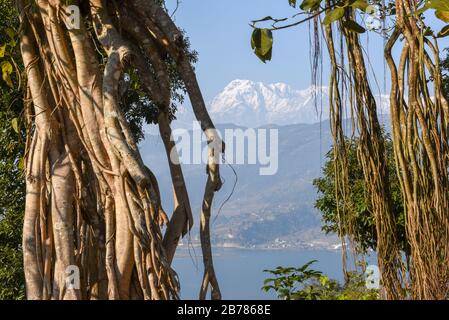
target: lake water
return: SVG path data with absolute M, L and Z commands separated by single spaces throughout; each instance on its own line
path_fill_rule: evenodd
M 264 279 L 269 276 L 262 270 L 267 269 L 273 269 L 279 266 L 290 266 L 299 267 L 311 260 L 318 260 L 311 268 L 318 270 L 331 277 L 340 281 L 343 279 L 341 256 L 340 250 L 329 251 L 323 250 L 265 250 L 214 248 L 214 263 L 223 299 L 248 299 L 252 300 L 263 299 L 276 299 L 275 293 L 266 293 L 261 290 Z M 181 299 L 198 299 L 199 290 L 203 274 L 201 248 L 191 248 L 190 250 L 182 249 L 178 250 L 173 265 L 180 278 L 181 284 Z

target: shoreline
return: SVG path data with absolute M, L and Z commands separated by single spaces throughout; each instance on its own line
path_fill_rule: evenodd
M 231 250 L 254 251 L 318 251 L 337 252 L 341 250 L 341 246 L 326 247 L 322 246 L 310 246 L 280 247 L 258 246 L 251 247 L 247 246 L 241 246 L 237 245 L 233 246 L 225 245 L 226 246 L 220 245 L 212 245 L 212 249 L 227 250 Z M 199 249 L 199 254 L 201 254 L 201 246 L 198 244 L 191 244 L 187 245 L 182 245 L 178 246 L 178 250 L 183 250 L 187 251 L 191 249 Z

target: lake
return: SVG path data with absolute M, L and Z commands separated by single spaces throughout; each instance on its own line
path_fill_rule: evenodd
M 266 299 L 276 299 L 275 293 L 271 292 L 266 293 L 261 290 L 264 279 L 269 276 L 262 270 L 267 269 L 273 269 L 279 266 L 288 266 L 299 267 L 311 260 L 318 260 L 311 268 L 318 270 L 331 277 L 340 281 L 343 279 L 341 255 L 340 250 L 329 251 L 323 250 L 290 249 L 286 250 L 265 250 L 222 248 L 214 248 L 214 264 L 223 298 L 224 299 L 247 299 L 251 300 Z M 203 274 L 201 248 L 192 248 L 188 250 L 183 248 L 178 250 L 173 265 L 180 278 L 181 284 L 181 299 L 198 299 L 199 290 Z

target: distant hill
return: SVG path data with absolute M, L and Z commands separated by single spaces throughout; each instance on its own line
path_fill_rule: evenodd
M 256 127 L 277 129 L 279 134 L 279 164 L 277 174 L 272 176 L 259 176 L 259 165 L 233 165 L 238 177 L 238 182 L 231 198 L 224 205 L 213 227 L 213 240 L 216 245 L 227 246 L 262 247 L 318 247 L 331 248 L 337 245 L 338 241 L 335 236 L 326 236 L 321 231 L 321 214 L 313 207 L 317 194 L 312 184 L 312 180 L 320 176 L 325 156 L 331 146 L 331 136 L 328 118 L 328 88 L 310 88 L 303 90 L 296 90 L 285 84 L 266 84 L 245 80 L 234 80 L 226 86 L 222 92 L 216 96 L 209 105 L 210 114 L 222 134 L 226 128 L 237 128 Z M 141 150 L 144 160 L 155 173 L 160 184 L 164 206 L 167 212 L 171 212 L 172 190 L 164 148 L 158 136 L 149 134 L 141 144 Z M 182 165 L 196 221 L 195 229 L 198 227 L 199 211 L 206 181 L 205 165 Z M 214 220 L 219 208 L 230 194 L 235 180 L 233 172 L 228 166 L 223 165 L 221 171 L 225 184 L 214 200 Z M 192 128 L 192 112 L 184 106 L 179 108 L 176 119 L 173 124 L 173 128 Z M 377 95 L 382 103 L 379 114 L 382 123 L 388 118 L 388 97 L 384 95 Z M 197 228 L 191 234 L 192 243 L 198 241 Z M 349 134 L 351 126 L 349 121 L 344 125 Z M 149 132 L 156 133 L 153 127 Z

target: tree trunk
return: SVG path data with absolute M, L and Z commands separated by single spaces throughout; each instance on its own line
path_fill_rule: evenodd
M 158 1 L 128 1 L 117 7 L 114 2 L 102 0 L 80 1 L 74 4 L 80 9 L 79 26 L 73 27 L 66 2 L 57 0 L 45 1 L 18 0 L 18 5 L 22 26 L 21 50 L 33 107 L 33 115 L 28 134 L 32 139 L 26 161 L 27 189 L 23 242 L 27 297 L 31 299 L 176 299 L 179 295 L 179 282 L 171 265 L 179 239 L 192 227 L 193 218 L 181 166 L 171 161 L 170 155 L 175 148 L 171 135 L 169 113 L 172 91 L 167 61 L 173 62 L 192 102 L 193 110 L 207 136 L 211 154 L 217 151 L 213 147 L 222 143 L 207 112 L 188 54 L 184 38 Z M 138 74 L 140 85 L 159 110 L 158 123 L 169 161 L 174 193 L 175 209 L 170 221 L 163 210 L 157 181 L 151 170 L 144 165 L 135 139 L 121 107 L 120 83 L 124 78 L 128 67 Z M 218 191 L 221 185 L 217 162 L 210 161 L 208 165 L 208 181 L 205 194 L 209 216 L 214 192 Z M 214 274 L 210 247 L 209 232 L 205 232 L 205 267 L 207 274 Z M 217 280 L 213 277 L 203 285 L 202 292 L 211 284 L 214 298 L 220 297 Z M 80 286 L 76 287 L 77 281 L 70 282 L 68 270 L 79 269 Z M 164 239 L 161 224 L 168 224 Z

